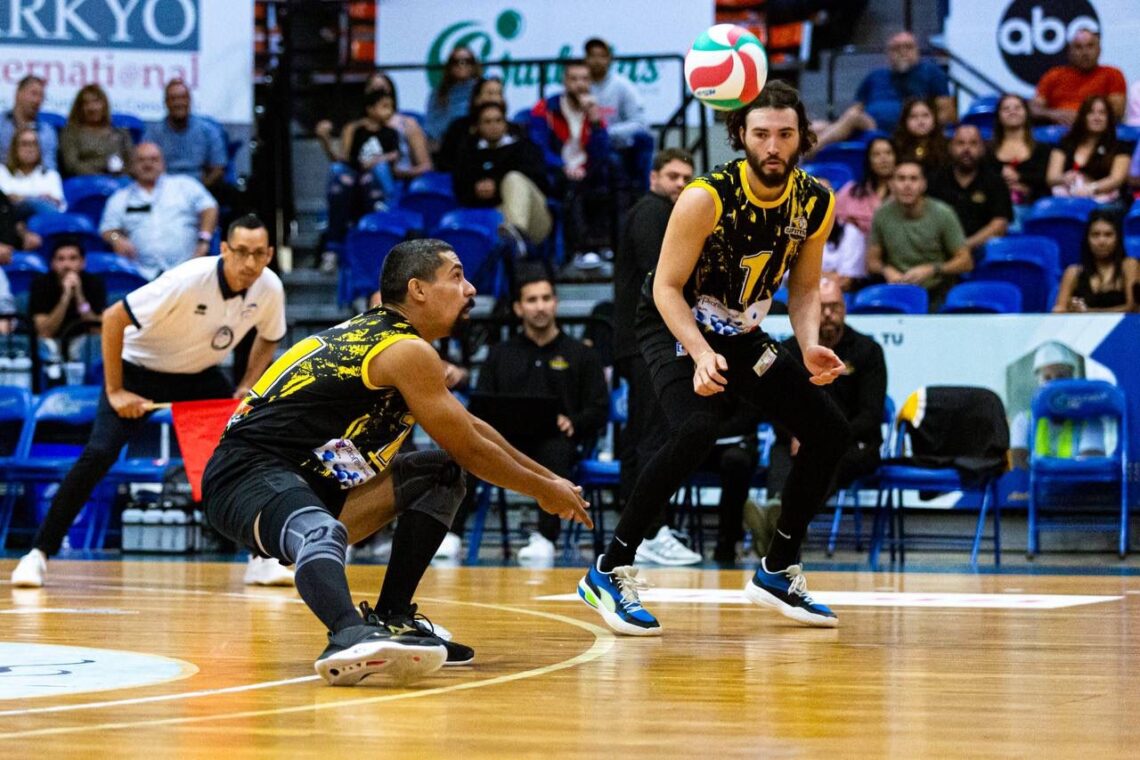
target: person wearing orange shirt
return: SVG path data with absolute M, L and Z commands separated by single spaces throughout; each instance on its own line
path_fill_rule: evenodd
M 1080 29 L 1070 41 L 1068 47 L 1069 64 L 1051 68 L 1042 77 L 1038 84 L 1036 94 L 1031 104 L 1034 116 L 1054 123 L 1071 126 L 1078 109 L 1086 98 L 1093 95 L 1101 95 L 1107 98 L 1119 123 L 1123 115 L 1127 90 L 1126 79 L 1119 68 L 1099 65 L 1101 49 L 1099 34 L 1087 29 Z

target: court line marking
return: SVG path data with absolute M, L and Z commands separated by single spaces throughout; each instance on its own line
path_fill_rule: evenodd
M 233 720 L 390 702 L 438 695 L 496 685 L 539 676 L 591 662 L 609 653 L 616 643 L 616 638 L 611 632 L 596 625 L 565 616 L 536 610 L 483 603 L 425 598 L 425 601 L 464 605 L 505 612 L 532 615 L 571 625 L 583 629 L 594 636 L 594 641 L 586 651 L 565 660 L 541 667 L 481 680 L 403 693 L 271 709 L 178 718 L 171 718 L 47 728 L 5 733 L 0 733 L 0 740 L 144 727 L 179 725 L 222 720 Z M 171 695 L 159 695 L 172 699 L 197 697 L 226 692 L 265 688 L 263 684 L 251 685 Z M 127 705 L 159 700 L 154 697 L 137 698 L 82 705 L 63 705 L 57 707 L 72 709 L 91 709 L 95 707 Z M 27 714 L 44 708 L 34 708 L 28 711 L 11 711 L 5 715 Z M 169 593 L 178 589 L 160 589 Z M 316 676 L 296 680 L 314 680 Z

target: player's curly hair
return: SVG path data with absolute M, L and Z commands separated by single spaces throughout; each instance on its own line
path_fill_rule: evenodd
M 795 110 L 798 118 L 798 127 L 800 134 L 799 154 L 802 156 L 811 150 L 817 142 L 817 136 L 811 128 L 805 109 L 798 92 L 795 88 L 779 80 L 768 81 L 757 97 L 747 105 L 730 112 L 726 119 L 726 127 L 730 146 L 737 151 L 745 149 L 741 135 L 746 123 L 747 115 L 753 110 L 764 108 L 782 109 L 789 108 Z

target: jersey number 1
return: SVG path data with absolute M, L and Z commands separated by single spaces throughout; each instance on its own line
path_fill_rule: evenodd
M 739 266 L 746 271 L 746 277 L 741 290 L 739 301 L 746 308 L 751 302 L 752 296 L 760 279 L 762 273 L 772 255 L 773 251 L 764 251 L 743 257 Z

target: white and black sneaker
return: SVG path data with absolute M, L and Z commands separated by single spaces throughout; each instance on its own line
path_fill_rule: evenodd
M 335 686 L 352 686 L 370 675 L 381 674 L 391 677 L 398 685 L 405 685 L 437 670 L 446 662 L 447 652 L 441 639 L 418 636 L 394 635 L 388 630 L 373 623 L 368 623 L 347 628 L 335 634 L 328 634 L 329 644 L 314 664 L 315 671 L 329 684 Z
M 360 609 L 366 621 L 373 621 L 395 635 L 408 638 L 417 638 L 440 641 L 446 649 L 447 655 L 445 666 L 469 665 L 473 660 L 475 655 L 473 648 L 451 640 L 452 636 L 450 632 L 441 626 L 433 624 L 428 618 L 417 611 L 417 605 L 413 604 L 402 613 L 395 613 L 383 618 L 369 606 L 367 602 L 361 602 Z

